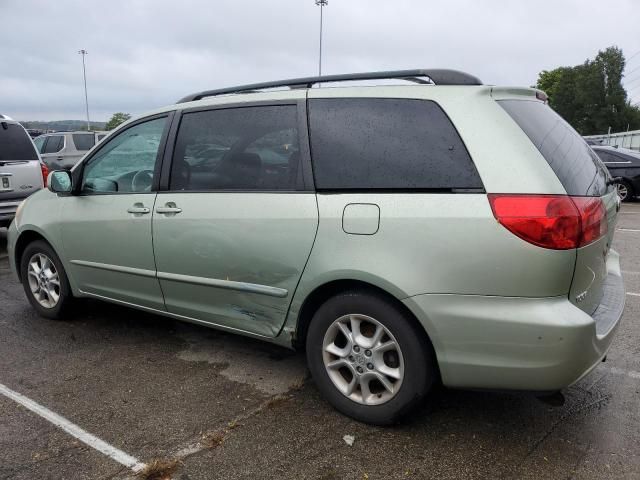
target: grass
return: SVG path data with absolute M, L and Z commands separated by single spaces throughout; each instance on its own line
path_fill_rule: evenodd
M 172 475 L 180 466 L 181 462 L 177 460 L 155 459 L 148 463 L 144 469 L 137 473 L 137 477 L 143 480 L 170 480 Z
M 205 435 L 202 441 L 202 444 L 211 449 L 215 448 L 222 444 L 225 438 L 226 431 L 220 432 L 221 431 L 215 432 Z

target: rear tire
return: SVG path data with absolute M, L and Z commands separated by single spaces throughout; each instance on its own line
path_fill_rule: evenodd
M 627 202 L 631 201 L 634 197 L 635 193 L 631 184 L 625 180 L 622 180 L 616 184 L 616 187 L 619 195 L 622 202 Z
M 39 315 L 51 319 L 61 319 L 69 310 L 73 300 L 68 280 L 63 266 L 59 258 L 51 246 L 44 241 L 38 240 L 28 244 L 22 255 L 20 262 L 21 279 L 27 298 Z
M 432 348 L 425 334 L 406 313 L 384 297 L 364 291 L 358 290 L 343 293 L 327 300 L 316 312 L 311 322 L 306 340 L 307 361 L 312 375 L 321 393 L 340 412 L 362 422 L 378 425 L 389 425 L 397 422 L 420 404 L 437 378 L 437 371 Z

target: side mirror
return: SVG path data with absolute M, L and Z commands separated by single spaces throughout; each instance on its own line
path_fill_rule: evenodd
M 55 170 L 50 173 L 47 180 L 47 183 L 49 190 L 55 193 L 71 193 L 72 189 L 72 179 L 69 171 L 63 170 Z

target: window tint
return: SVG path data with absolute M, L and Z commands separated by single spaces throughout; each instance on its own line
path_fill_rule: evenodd
M 296 106 L 283 105 L 212 110 L 183 114 L 176 141 L 173 158 L 170 185 L 170 190 L 295 190 L 300 159 L 296 116 L 297 110 Z
M 0 160 L 34 160 L 38 159 L 37 153 L 29 136 L 24 129 L 20 125 L 6 122 L 2 122 L 0 126 Z
M 541 102 L 524 100 L 503 100 L 498 102 L 528 136 L 552 168 L 569 195 L 594 196 L 601 196 L 607 192 L 607 173 L 606 169 L 598 157 L 579 134 L 565 121 L 547 105 Z
M 629 150 L 623 150 L 614 152 L 601 149 L 594 149 L 594 150 L 605 164 L 614 162 L 618 163 L 622 162 L 622 164 L 629 164 L 635 166 L 640 164 L 640 154 Z
M 88 162 L 83 171 L 82 191 L 86 193 L 99 192 L 145 192 L 151 190 L 153 175 L 159 147 L 166 120 L 166 118 L 160 118 L 136 125 L 125 130 L 109 140 Z
M 64 145 L 64 136 L 60 135 L 52 136 L 47 137 L 43 152 L 41 153 L 56 153 L 63 149 Z
M 318 189 L 423 189 L 427 190 L 476 189 L 483 186 L 473 163 L 455 128 L 440 107 L 432 101 L 397 99 L 314 99 L 309 102 L 310 135 L 316 185 Z
M 75 146 L 77 150 L 81 151 L 85 151 L 89 150 L 94 146 L 95 142 L 95 136 L 92 132 L 91 134 L 72 134 L 73 141 Z
M 597 154 L 604 163 L 621 162 L 627 161 L 625 159 L 621 158 L 618 157 L 608 152 L 601 150 L 595 150 Z
M 33 141 L 35 145 L 38 152 L 42 153 L 43 151 L 44 144 L 47 137 L 42 136 L 35 138 Z

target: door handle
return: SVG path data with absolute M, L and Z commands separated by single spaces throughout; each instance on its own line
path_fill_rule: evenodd
M 156 212 L 162 214 L 177 214 L 182 212 L 182 209 L 176 206 L 177 205 L 173 202 L 167 202 L 164 206 L 158 207 L 156 208 Z
M 127 209 L 127 212 L 133 214 L 146 214 L 150 213 L 150 208 L 146 207 L 144 207 L 142 203 L 137 203 Z

